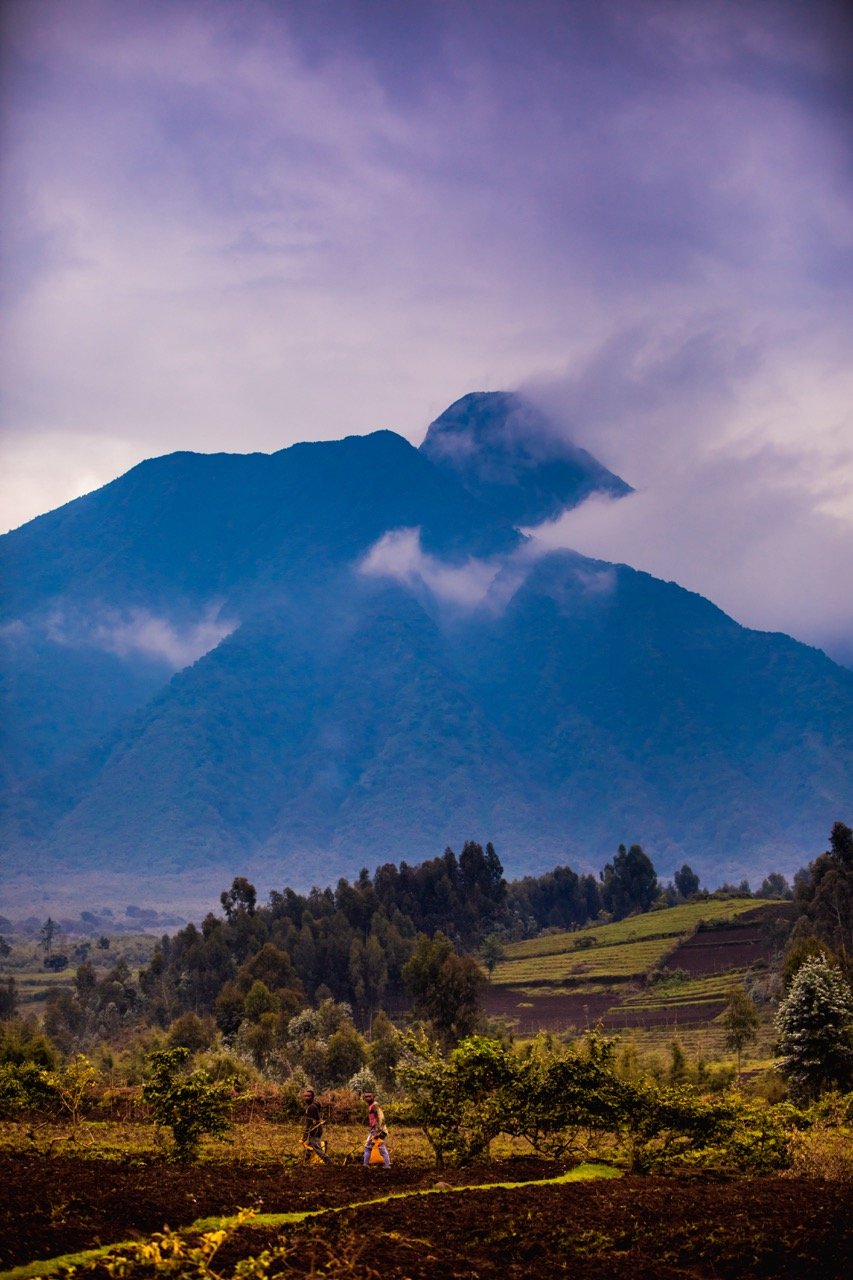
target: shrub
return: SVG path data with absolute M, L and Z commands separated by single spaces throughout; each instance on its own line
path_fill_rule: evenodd
M 811 1129 L 794 1133 L 791 1137 L 791 1155 L 792 1173 L 808 1178 L 853 1183 L 853 1134 L 850 1129 L 831 1127 L 817 1123 Z
M 61 1108 L 69 1114 L 72 1124 L 76 1126 L 87 1103 L 91 1101 L 98 1072 L 88 1058 L 81 1054 L 77 1054 L 56 1071 L 49 1073 L 49 1082 L 55 1093 Z
M 58 1108 L 59 1100 L 51 1072 L 33 1062 L 0 1062 L 0 1116 L 9 1117 L 21 1111 L 52 1112 Z
M 185 1047 L 158 1050 L 151 1054 L 148 1077 L 143 1086 L 143 1100 L 150 1106 L 156 1125 L 170 1127 L 173 1137 L 175 1158 L 187 1161 L 196 1157 L 201 1138 L 205 1134 L 222 1134 L 229 1128 L 230 1090 L 222 1084 L 214 1084 L 202 1069 L 186 1075 L 185 1070 L 190 1054 Z

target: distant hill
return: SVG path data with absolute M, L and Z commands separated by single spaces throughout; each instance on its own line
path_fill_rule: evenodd
M 643 573 L 565 552 L 545 553 L 517 530 L 595 487 L 618 493 L 628 486 L 558 435 L 515 395 L 475 395 L 457 403 L 431 427 L 420 452 L 391 432 L 292 447 L 272 455 L 173 455 L 144 463 L 111 484 L 0 538 L 5 596 L 0 631 L 3 678 L 4 882 L 100 885 L 148 879 L 148 897 L 134 889 L 133 901 L 191 903 L 187 892 L 217 894 L 234 873 L 251 873 L 266 885 L 326 883 L 360 865 L 429 857 L 468 838 L 493 841 L 511 877 L 565 862 L 596 871 L 622 840 L 643 843 L 664 878 L 687 859 L 708 883 L 793 869 L 814 855 L 853 794 L 853 674 L 788 637 L 748 631 L 703 598 Z M 437 441 L 465 438 L 465 467 L 436 461 Z M 569 484 L 569 458 L 584 464 Z

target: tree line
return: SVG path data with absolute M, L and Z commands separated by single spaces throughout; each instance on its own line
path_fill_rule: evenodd
M 222 915 L 209 913 L 198 927 L 192 923 L 171 937 L 165 936 L 139 980 L 150 1018 L 164 1026 L 185 1012 L 214 1016 L 222 1033 L 232 1035 L 247 1016 L 275 1012 L 286 1019 L 305 1005 L 331 1000 L 350 1004 L 361 1026 L 368 1026 L 377 1011 L 421 1010 L 444 1041 L 467 1033 L 474 1025 L 483 975 L 474 958 L 486 937 L 529 937 L 548 927 L 579 928 L 605 911 L 613 918 L 648 909 L 660 892 L 655 868 L 639 845 L 622 846 L 599 878 L 561 865 L 540 876 L 530 876 L 508 883 L 494 845 L 467 841 L 459 855 L 449 848 L 440 856 L 417 865 L 385 863 L 371 875 L 365 867 L 354 882 L 341 878 L 335 888 L 273 891 L 266 905 L 258 905 L 255 887 L 241 876 L 221 896 Z

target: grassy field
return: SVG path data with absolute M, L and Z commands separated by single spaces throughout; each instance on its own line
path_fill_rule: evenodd
M 616 923 L 590 926 L 582 930 L 549 933 L 536 938 L 508 944 L 503 959 L 495 968 L 492 978 L 494 985 L 520 989 L 529 994 L 534 990 L 569 984 L 574 988 L 584 983 L 590 991 L 640 978 L 651 970 L 664 964 L 669 954 L 704 921 L 718 923 L 732 920 L 756 907 L 755 899 L 714 900 L 710 899 L 630 918 Z
M 659 983 L 627 996 L 621 1003 L 623 1007 L 642 1008 L 677 1007 L 681 1005 L 708 1002 L 713 1003 L 725 999 L 732 983 L 743 983 L 747 970 L 734 968 L 723 973 L 684 981 L 675 980 Z
M 591 925 L 576 931 L 550 931 L 535 938 L 507 944 L 505 948 L 506 962 L 540 956 L 560 955 L 567 952 L 582 951 L 592 947 L 608 947 L 647 940 L 680 938 L 693 932 L 701 922 L 714 922 L 734 919 L 762 904 L 751 898 L 745 899 L 711 899 L 683 904 L 667 909 L 630 917 L 619 922 Z M 502 969 L 500 964 L 495 971 L 495 980 Z
M 588 950 L 573 949 L 556 953 L 536 955 L 504 960 L 495 970 L 493 981 L 499 985 L 520 986 L 563 984 L 573 979 L 596 980 L 619 982 L 644 974 L 654 965 L 662 961 L 679 941 L 677 936 L 628 942 L 611 946 L 597 946 Z

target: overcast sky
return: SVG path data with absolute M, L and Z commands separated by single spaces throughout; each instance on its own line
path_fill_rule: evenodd
M 853 661 L 853 25 L 848 4 L 773 0 L 198 0 L 9 0 L 4 4 L 2 135 L 4 529 L 103 483 L 143 458 L 175 449 L 270 451 L 294 442 L 391 427 L 419 444 L 430 420 L 467 390 L 522 389 L 537 399 L 567 431 L 639 490 L 621 503 L 591 502 L 539 536 L 645 569 L 705 593 L 745 624 L 787 631 Z

